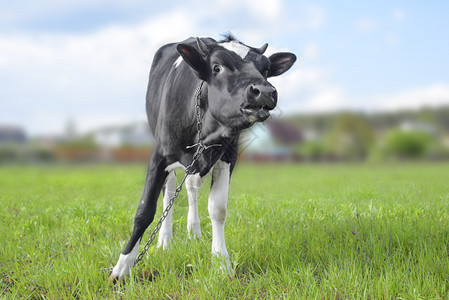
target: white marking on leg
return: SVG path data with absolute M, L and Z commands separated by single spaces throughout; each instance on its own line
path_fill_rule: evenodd
M 131 269 L 138 254 L 139 247 L 140 243 L 140 239 L 139 239 L 133 248 L 131 252 L 125 255 L 121 253 L 118 261 L 115 267 L 113 268 L 112 273 L 112 277 L 121 279 L 121 280 L 125 278 L 125 276 L 129 276 L 130 272 Z
M 181 64 L 183 60 L 183 59 L 181 55 L 174 63 L 173 65 L 175 69 Z
M 165 171 L 170 173 L 171 172 L 176 169 L 181 169 L 185 170 L 185 168 L 180 162 L 176 162 L 171 164 L 165 168 Z
M 157 247 L 163 247 L 163 249 L 167 249 L 171 240 L 173 236 L 172 223 L 172 215 L 174 207 L 172 207 L 168 213 L 166 218 L 162 224 L 159 234 L 158 239 Z M 169 204 L 170 199 L 174 196 L 176 188 L 176 179 L 175 172 L 171 171 L 167 177 L 165 184 L 164 194 L 163 201 L 163 210 L 165 210 Z
M 224 266 L 229 273 L 231 272 L 229 255 L 226 247 L 224 233 L 224 228 L 227 212 L 227 205 L 229 185 L 230 175 L 230 164 L 222 161 L 219 161 L 214 167 L 212 174 L 213 178 L 213 184 L 210 193 L 208 203 L 208 210 L 211 218 L 212 228 L 212 252 L 214 255 L 224 257 L 226 260 L 226 266 Z
M 228 42 L 218 44 L 220 45 L 226 49 L 234 52 L 238 55 L 243 59 L 244 59 L 250 50 L 250 48 L 236 41 L 232 41 Z
M 188 197 L 189 206 L 187 220 L 187 227 L 189 238 L 190 239 L 192 238 L 192 234 L 194 239 L 201 237 L 201 228 L 199 216 L 198 211 L 198 192 L 201 188 L 203 184 L 204 180 L 200 176 L 199 174 L 195 174 L 187 176 L 185 183 Z

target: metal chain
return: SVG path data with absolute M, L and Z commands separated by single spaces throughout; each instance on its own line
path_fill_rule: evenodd
M 202 137 L 202 122 L 201 99 L 201 95 L 202 87 L 204 82 L 202 80 L 195 93 L 196 103 L 195 105 L 197 122 L 197 131 L 198 135 L 196 144 L 187 147 L 187 149 L 197 147 L 196 152 L 194 153 L 192 161 L 190 165 L 186 167 L 186 172 L 181 182 L 177 187 L 173 196 L 169 200 L 169 202 L 157 224 L 143 248 L 134 262 L 133 266 L 136 266 L 143 258 L 146 253 L 150 247 L 161 227 L 163 222 L 167 217 L 169 212 L 174 204 L 174 201 L 182 190 L 182 187 L 187 177 L 195 172 L 197 170 L 192 170 L 193 166 L 197 162 L 203 151 L 211 147 L 218 146 L 222 146 L 218 144 L 215 144 L 207 146 L 203 144 Z
M 141 261 L 151 245 L 160 229 L 164 220 L 166 219 L 170 210 L 174 204 L 175 197 L 176 198 L 177 198 L 182 189 L 182 186 L 186 178 L 189 174 L 188 175 L 186 171 L 186 174 L 183 179 L 179 186 L 177 187 L 175 192 L 173 196 L 171 197 L 167 206 L 153 231 L 150 236 L 144 247 L 134 262 L 133 266 L 135 266 Z
M 195 94 L 196 102 L 195 106 L 197 119 L 197 131 L 198 135 L 197 140 L 197 144 L 202 144 L 202 111 L 200 106 L 201 104 L 201 94 L 202 88 L 204 81 L 201 81 L 199 85 Z

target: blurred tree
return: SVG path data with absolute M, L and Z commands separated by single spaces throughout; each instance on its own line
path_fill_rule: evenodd
M 328 150 L 323 140 L 309 140 L 302 143 L 298 144 L 296 151 L 300 156 L 301 157 L 308 161 L 320 161 L 325 159 L 327 154 L 328 154 Z
M 362 160 L 366 158 L 374 141 L 374 132 L 363 115 L 346 112 L 339 114 L 335 122 L 335 125 L 329 136 L 329 144 L 331 148 L 338 157 L 348 160 Z
M 99 147 L 92 136 L 87 135 L 79 138 L 67 140 L 59 143 L 57 148 L 77 149 L 95 149 L 99 148 Z
M 422 108 L 418 113 L 418 118 L 417 116 L 418 121 L 433 125 L 435 126 L 437 124 L 437 120 L 436 116 L 434 112 L 431 108 Z
M 385 147 L 386 155 L 392 157 L 402 159 L 413 159 L 422 158 L 430 148 L 435 142 L 435 138 L 430 134 L 426 132 L 422 131 L 407 131 L 396 129 L 390 131 L 386 134 L 385 143 Z

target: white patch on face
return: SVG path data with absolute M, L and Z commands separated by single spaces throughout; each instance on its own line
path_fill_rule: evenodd
M 250 48 L 235 41 L 233 41 L 229 42 L 221 43 L 220 45 L 226 49 L 234 52 L 238 55 L 243 59 L 244 59 L 250 50 Z
M 182 168 L 181 169 L 185 170 L 185 168 L 180 162 L 176 162 L 170 165 L 165 168 L 165 171 L 170 173 L 171 172 L 176 169 Z
M 182 63 L 183 59 L 181 56 L 174 62 L 174 63 L 173 65 L 175 69 Z
M 135 245 L 130 253 L 125 255 L 121 254 L 120 255 L 119 259 L 116 265 L 113 269 L 111 276 L 112 277 L 121 279 L 121 280 L 125 278 L 125 276 L 129 276 L 130 272 L 138 253 L 140 243 L 140 239 Z

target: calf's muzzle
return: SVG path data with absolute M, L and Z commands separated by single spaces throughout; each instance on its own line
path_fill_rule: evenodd
M 258 107 L 265 108 L 263 109 L 271 110 L 275 108 L 277 103 L 277 91 L 272 85 L 268 84 L 251 84 L 248 88 L 248 94 L 249 106 Z

